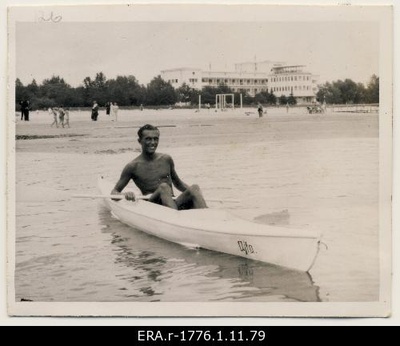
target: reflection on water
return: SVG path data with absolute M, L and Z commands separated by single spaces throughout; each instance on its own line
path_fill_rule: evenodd
M 109 210 L 101 204 L 98 209 L 100 224 L 104 232 L 110 234 L 117 264 L 126 268 L 125 273 L 119 277 L 127 283 L 127 296 L 144 301 L 255 301 L 290 301 L 313 302 L 320 301 L 318 294 L 318 287 L 313 284 L 312 278 L 309 274 L 243 258 L 206 250 L 190 249 L 183 246 L 166 241 L 131 228 L 123 224 L 112 216 Z

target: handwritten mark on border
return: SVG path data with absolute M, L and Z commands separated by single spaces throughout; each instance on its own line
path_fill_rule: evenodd
M 62 16 L 60 15 L 55 15 L 53 11 L 52 10 L 50 14 L 47 14 L 43 11 L 39 11 L 37 17 L 37 22 L 43 22 L 54 23 L 58 23 L 62 21 Z

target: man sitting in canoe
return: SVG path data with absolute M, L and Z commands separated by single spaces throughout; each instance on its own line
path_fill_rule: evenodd
M 184 183 L 179 177 L 175 170 L 174 162 L 171 156 L 166 154 L 156 153 L 159 141 L 160 133 L 159 129 L 151 125 L 147 124 L 140 128 L 138 132 L 138 141 L 141 145 L 142 151 L 140 155 L 132 161 L 126 165 L 122 172 L 121 176 L 111 193 L 113 195 L 121 194 L 122 191 L 132 179 L 137 186 L 141 191 L 143 195 L 149 195 L 149 201 L 155 203 L 178 210 L 207 208 L 207 206 L 200 189 L 197 185 L 190 186 Z M 136 200 L 134 192 L 125 192 L 125 198 L 132 201 Z M 173 189 L 173 185 L 183 193 L 174 199 Z

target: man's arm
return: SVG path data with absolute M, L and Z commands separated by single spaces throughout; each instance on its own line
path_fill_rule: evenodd
M 111 195 L 119 195 L 128 184 L 133 175 L 132 172 L 133 169 L 132 164 L 127 164 L 123 170 L 122 172 L 119 180 L 112 191 L 111 190 Z M 135 200 L 135 196 L 133 192 L 127 192 L 126 194 L 125 192 L 125 199 L 130 200 L 134 201 Z
M 182 192 L 186 191 L 189 187 L 189 186 L 180 179 L 175 169 L 174 161 L 173 161 L 172 157 L 169 157 L 171 168 L 171 178 L 174 185 L 178 190 Z

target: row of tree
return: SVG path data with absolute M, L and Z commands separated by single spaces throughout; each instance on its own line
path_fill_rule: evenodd
M 322 103 L 325 102 L 329 104 L 360 104 L 379 103 L 379 77 L 373 75 L 366 87 L 363 83 L 356 83 L 349 79 L 343 80 L 345 81 L 340 80 L 330 83 L 326 83 L 323 85 L 319 86 L 319 90 L 317 93 L 317 100 Z
M 227 86 L 222 84 L 216 87 L 206 86 L 201 91 L 184 84 L 176 90 L 171 84 L 165 81 L 160 76 L 154 77 L 147 86 L 140 85 L 134 76 L 119 76 L 114 79 L 107 80 L 104 74 L 101 72 L 96 74 L 95 78 L 86 77 L 83 81 L 83 85 L 75 88 L 66 83 L 64 79 L 57 75 L 45 80 L 39 86 L 35 80 L 25 87 L 20 80 L 16 79 L 16 99 L 17 105 L 24 100 L 29 100 L 32 109 L 42 109 L 62 105 L 66 107 L 90 107 L 95 99 L 101 106 L 109 102 L 117 102 L 119 106 L 170 106 L 180 102 L 185 104 L 198 105 L 200 94 L 202 104 L 215 104 L 216 94 L 228 93 L 235 94 L 235 105 L 240 104 L 240 93 L 234 92 Z M 242 91 L 243 99 L 243 104 L 248 105 L 260 102 L 264 104 L 277 104 L 277 99 L 273 93 L 262 92 L 253 97 Z M 283 101 L 287 102 L 286 97 Z M 290 101 L 295 102 L 294 98 Z
M 134 76 L 119 76 L 114 79 L 107 80 L 105 75 L 101 72 L 96 74 L 95 78 L 86 77 L 80 87 L 71 87 L 62 77 L 54 76 L 45 80 L 39 86 L 35 80 L 25 87 L 20 80 L 16 79 L 16 95 L 17 109 L 20 102 L 24 100 L 30 100 L 31 109 L 42 109 L 62 105 L 66 107 L 90 107 L 95 99 L 101 107 L 108 102 L 117 102 L 119 106 L 170 106 L 180 102 L 197 106 L 201 94 L 201 103 L 215 105 L 216 94 L 234 94 L 235 105 L 240 104 L 240 94 L 242 94 L 242 101 L 244 105 L 253 105 L 259 102 L 265 105 L 288 104 L 293 105 L 297 103 L 294 95 L 276 97 L 273 92 L 264 91 L 257 94 L 253 97 L 244 91 L 235 92 L 227 86 L 222 84 L 216 87 L 206 86 L 201 90 L 196 90 L 185 84 L 175 90 L 171 84 L 165 81 L 159 76 L 153 78 L 147 86 L 141 85 Z M 379 103 L 379 77 L 373 76 L 366 88 L 362 83 L 357 84 L 351 80 L 339 81 L 322 85 L 317 94 L 317 100 L 331 104 L 356 103 Z

